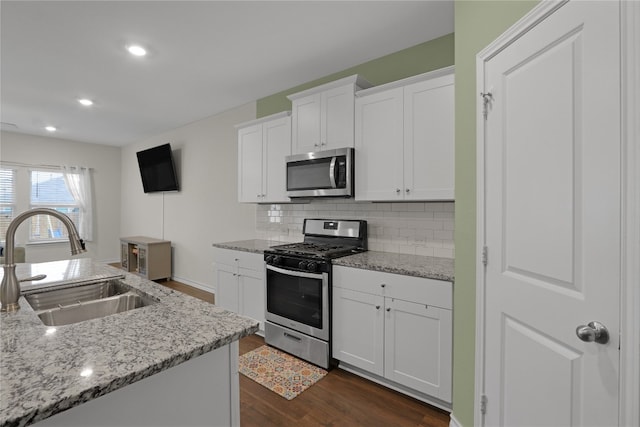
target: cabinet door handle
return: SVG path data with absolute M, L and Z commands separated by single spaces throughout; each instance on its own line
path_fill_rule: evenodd
M 397 194 L 399 195 L 401 193 L 401 189 L 397 188 L 396 191 Z
M 380 305 L 376 305 L 375 307 L 378 311 L 380 309 Z
M 410 189 L 408 187 L 406 190 L 407 195 L 408 194 L 410 193 Z
M 386 287 L 386 283 L 385 285 L 384 283 L 380 285 L 383 289 L 384 288 Z
M 388 312 L 392 311 L 391 310 L 390 306 L 389 308 L 386 308 L 387 313 Z

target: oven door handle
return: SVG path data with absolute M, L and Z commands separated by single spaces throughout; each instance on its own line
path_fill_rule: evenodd
M 310 273 L 285 269 L 268 265 L 265 267 L 269 270 L 285 275 L 299 277 L 315 279 L 322 279 L 324 273 Z

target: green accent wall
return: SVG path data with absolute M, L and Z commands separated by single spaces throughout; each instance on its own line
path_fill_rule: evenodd
M 291 103 L 285 96 L 351 75 L 359 74 L 375 86 L 445 67 L 454 65 L 454 34 L 452 33 L 359 65 L 289 89 L 258 100 L 257 105 L 257 118 L 263 117 L 283 111 L 291 110 Z
M 456 77 L 455 102 L 456 153 L 455 196 L 455 267 L 454 306 L 453 415 L 462 426 L 474 426 L 475 339 L 476 291 L 476 183 L 476 104 L 479 91 L 476 87 L 476 55 L 536 5 L 538 1 L 511 1 L 455 0 L 455 55 Z

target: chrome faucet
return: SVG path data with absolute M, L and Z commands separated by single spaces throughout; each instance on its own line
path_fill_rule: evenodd
M 72 255 L 76 255 L 85 251 L 84 243 L 79 237 L 76 227 L 68 216 L 53 209 L 47 208 L 35 208 L 17 215 L 8 226 L 6 236 L 6 253 L 5 255 L 4 274 L 0 287 L 0 312 L 11 312 L 19 310 L 18 300 L 20 296 L 20 289 L 19 282 L 16 276 L 14 258 L 14 247 L 15 233 L 18 226 L 26 219 L 32 216 L 43 214 L 52 216 L 59 219 L 67 227 Z

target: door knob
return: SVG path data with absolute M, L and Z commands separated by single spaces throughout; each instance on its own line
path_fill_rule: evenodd
M 576 328 L 576 334 L 581 341 L 590 342 L 595 342 L 601 344 L 606 344 L 609 340 L 609 334 L 607 328 L 601 323 L 596 321 L 592 321 L 587 325 L 581 325 Z

